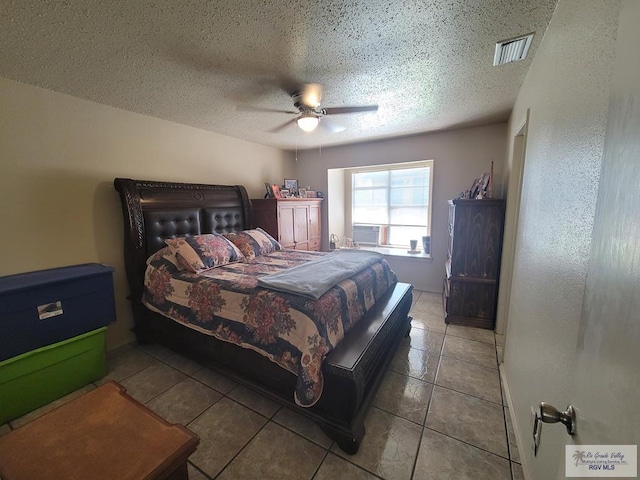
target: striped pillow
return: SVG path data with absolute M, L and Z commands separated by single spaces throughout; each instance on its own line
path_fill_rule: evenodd
M 260 228 L 249 230 L 234 233 L 227 233 L 223 235 L 232 242 L 242 253 L 248 261 L 253 260 L 255 257 L 284 249 L 280 243 L 265 231 Z

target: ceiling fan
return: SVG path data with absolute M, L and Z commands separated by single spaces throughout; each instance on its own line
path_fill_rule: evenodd
M 306 132 L 310 132 L 316 129 L 320 125 L 329 132 L 336 133 L 344 130 L 345 128 L 327 118 L 328 115 L 347 114 L 375 111 L 379 110 L 377 105 L 355 106 L 350 106 L 326 108 L 321 107 L 322 92 L 323 86 L 317 83 L 302 83 L 291 89 L 287 89 L 293 101 L 294 107 L 298 110 L 281 110 L 249 106 L 240 106 L 239 110 L 267 112 L 284 113 L 296 115 L 296 117 L 270 130 L 271 133 L 276 133 L 282 130 L 291 124 L 295 123 L 301 129 Z

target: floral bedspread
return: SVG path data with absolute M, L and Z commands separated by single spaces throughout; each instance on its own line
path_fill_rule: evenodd
M 258 278 L 313 260 L 331 253 L 289 250 L 283 250 L 260 256 L 248 262 L 233 263 L 196 274 L 179 270 L 168 249 L 162 249 L 149 259 L 145 279 L 143 302 L 148 308 L 198 331 L 258 352 L 297 376 L 295 400 L 298 405 L 305 407 L 313 406 L 321 396 L 323 387 L 322 361 L 352 327 L 398 279 L 384 259 L 334 286 L 317 300 L 257 287 Z

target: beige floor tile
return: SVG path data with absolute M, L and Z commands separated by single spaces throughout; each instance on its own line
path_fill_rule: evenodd
M 238 385 L 236 382 L 214 371 L 207 368 L 203 368 L 192 375 L 193 378 L 218 391 L 223 394 L 226 394 Z
M 136 342 L 132 344 L 133 347 L 139 350 L 160 360 L 163 360 L 170 356 L 174 354 L 174 352 L 166 347 L 159 344 L 153 343 L 149 343 L 141 344 Z
M 315 422 L 289 408 L 283 407 L 277 412 L 273 418 L 274 421 L 288 428 L 298 434 L 303 436 L 308 439 L 326 449 L 330 447 L 333 442 L 322 430 Z
M 495 335 L 493 330 L 472 327 L 459 325 L 448 325 L 447 334 L 468 339 L 495 345 Z
M 443 356 L 451 357 L 471 363 L 495 369 L 497 370 L 497 363 L 495 346 L 489 344 L 454 336 L 447 334 L 445 337 L 442 352 Z
M 412 328 L 409 336 L 404 337 L 401 342 L 401 346 L 414 348 L 422 350 L 426 350 L 435 355 L 440 355 L 444 339 L 444 335 L 428 329 L 418 328 Z
M 145 403 L 164 392 L 181 381 L 185 378 L 184 374 L 162 363 L 158 363 L 157 365 L 153 365 L 119 383 L 125 387 L 128 394 L 140 402 Z
M 311 479 L 326 454 L 326 450 L 277 424 L 269 422 L 232 461 L 217 478 L 221 480 L 250 479 L 278 480 Z
M 373 405 L 381 409 L 394 414 L 418 424 L 422 425 L 425 419 L 429 400 L 433 386 L 432 384 L 404 375 L 391 371 L 387 371 L 380 387 L 373 401 Z
M 443 309 L 442 296 L 440 293 L 426 292 L 421 292 L 420 296 L 413 306 L 413 309 L 417 311 L 425 311 L 444 315 Z
M 331 450 L 335 453 L 353 463 L 376 475 L 389 480 L 409 480 L 417 453 L 422 428 L 409 421 L 380 410 L 374 407 L 369 412 L 365 422 L 366 434 L 357 453 L 349 456 L 340 450 L 335 443 Z
M 426 421 L 426 427 L 504 457 L 508 458 L 506 434 L 502 406 L 474 397 L 441 387 L 435 385 Z
M 190 463 L 188 463 L 188 476 L 189 480 L 209 480 L 209 477 L 200 472 L 200 471 Z
M 209 476 L 214 477 L 227 465 L 267 422 L 268 419 L 228 398 L 223 398 L 189 424 L 188 428 L 200 436 L 200 443 L 197 450 L 190 456 L 190 461 Z
M 416 480 L 421 479 L 454 480 L 510 480 L 509 462 L 505 459 L 479 449 L 429 429 L 425 429 L 421 440 L 420 449 L 413 478 Z
M 281 405 L 264 396 L 243 386 L 239 385 L 232 390 L 228 395 L 231 398 L 268 418 L 270 418 L 277 412 Z
M 420 296 L 422 293 L 422 291 L 414 289 L 412 291 L 412 308 L 418 300 Z
M 199 370 L 203 368 L 200 364 L 179 354 L 175 353 L 162 360 L 166 363 L 172 367 L 186 374 L 191 376 Z
M 434 332 L 444 334 L 446 330 L 447 326 L 444 320 L 444 314 L 436 314 L 421 312 L 411 312 L 410 315 L 412 318 L 411 326 L 417 328 L 428 329 Z
M 434 382 L 439 359 L 439 355 L 431 353 L 425 350 L 420 350 L 412 348 L 400 347 L 396 353 L 390 365 L 390 369 L 395 372 L 413 377 L 430 383 Z
M 65 404 L 70 401 L 81 396 L 86 393 L 96 388 L 93 384 L 89 384 L 73 392 L 66 395 L 43 406 L 9 422 L 12 428 L 17 428 L 31 421 L 60 406 Z
M 119 382 L 153 365 L 160 365 L 159 360 L 129 345 L 127 345 L 107 353 L 107 375 L 94 383 L 101 385 L 110 380 L 114 380 Z
M 458 359 L 443 356 L 440 360 L 440 364 L 435 383 L 438 385 L 481 398 L 498 404 L 502 404 L 499 375 L 498 371 L 490 368 L 458 360 Z
M 353 464 L 331 453 L 329 453 L 323 462 L 319 470 L 313 478 L 313 480 L 375 480 L 378 478 Z
M 147 403 L 148 407 L 162 417 L 171 423 L 175 423 L 186 425 L 221 398 L 222 394 L 190 378 L 186 378 Z
M 519 451 L 516 439 L 509 408 L 504 409 L 505 414 L 505 418 L 507 429 L 510 457 L 511 461 L 521 463 Z

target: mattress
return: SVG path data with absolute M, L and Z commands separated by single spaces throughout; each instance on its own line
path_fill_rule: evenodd
M 181 270 L 168 249 L 163 249 L 150 257 L 145 275 L 145 289 L 142 301 L 148 308 L 201 333 L 256 351 L 297 376 L 295 400 L 298 405 L 305 407 L 313 406 L 321 396 L 323 386 L 322 363 L 327 354 L 334 349 L 349 331 L 398 280 L 384 258 L 336 284 L 316 300 L 291 293 L 281 292 L 258 286 L 258 279 L 332 255 L 331 253 L 290 250 L 282 250 L 259 256 L 250 261 L 232 263 L 197 274 Z

